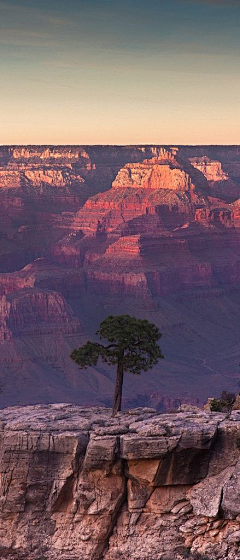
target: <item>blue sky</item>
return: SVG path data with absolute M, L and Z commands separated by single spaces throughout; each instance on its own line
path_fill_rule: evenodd
M 0 65 L 2 78 L 0 111 L 1 123 L 0 143 L 6 144 L 43 143 L 77 143 L 106 144 L 147 143 L 183 144 L 220 143 L 229 144 L 240 143 L 240 113 L 239 109 L 240 91 L 240 1 L 208 0 L 118 0 L 12 0 L 0 0 Z

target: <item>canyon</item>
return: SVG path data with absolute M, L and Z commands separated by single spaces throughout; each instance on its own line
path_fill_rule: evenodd
M 137 376 L 125 375 L 123 400 L 124 406 L 154 406 L 160 411 L 177 408 L 180 402 L 203 404 L 208 396 L 217 396 L 222 389 L 236 391 L 239 374 L 240 335 L 239 326 L 240 300 L 240 146 L 1 146 L 0 154 L 0 406 L 58 402 L 68 402 L 89 406 L 110 406 L 114 388 L 114 372 L 102 364 L 82 372 L 69 358 L 72 349 L 94 337 L 100 321 L 110 314 L 128 313 L 154 322 L 163 334 L 161 346 L 165 358 L 150 373 Z
M 240 438 L 240 413 L 237 409 L 230 416 L 201 410 L 194 406 L 184 405 L 177 414 L 159 414 L 152 408 L 138 408 L 119 413 L 112 419 L 110 410 L 103 407 L 88 408 L 63 403 L 57 404 L 6 408 L 0 412 L 1 438 L 0 466 L 1 470 L 0 503 L 0 551 L 2 560 L 76 560 L 80 557 L 89 560 L 176 560 L 199 558 L 210 560 L 239 560 L 240 526 L 239 442 Z

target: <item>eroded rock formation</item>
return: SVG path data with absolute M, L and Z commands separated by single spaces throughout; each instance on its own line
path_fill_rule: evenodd
M 0 514 L 1 522 L 0 543 L 2 560 L 13 558 L 35 560 L 42 558 L 49 560 L 75 560 L 80 557 L 86 560 L 152 560 L 183 559 L 193 551 L 205 554 L 204 558 L 239 560 L 240 526 L 239 449 L 240 413 L 236 411 L 227 421 L 223 414 L 204 412 L 197 409 L 176 414 L 160 415 L 152 409 L 134 409 L 111 418 L 111 411 L 103 408 L 86 409 L 71 405 L 54 405 L 3 409 L 0 414 L 1 426 L 1 467 Z
M 161 410 L 183 398 L 186 402 L 204 401 L 209 394 L 213 395 L 225 388 L 235 392 L 239 360 L 240 264 L 240 147 L 203 146 L 191 147 L 151 146 L 13 146 L 0 149 L 0 319 L 1 331 L 0 374 L 4 387 L 8 379 L 8 389 L 0 393 L 0 404 L 35 403 L 40 400 L 51 402 L 68 398 L 82 404 L 109 404 L 114 384 L 114 373 L 103 368 L 92 369 L 89 377 L 82 374 L 69 358 L 72 348 L 93 337 L 100 321 L 109 314 L 128 313 L 149 319 L 156 323 L 163 334 L 162 342 L 165 362 L 137 381 L 129 375 L 125 379 L 124 406 L 155 403 Z M 41 379 L 50 378 L 47 391 Z M 57 319 L 57 301 L 61 308 Z M 48 320 L 49 333 L 45 328 Z M 75 327 L 81 325 L 81 332 Z

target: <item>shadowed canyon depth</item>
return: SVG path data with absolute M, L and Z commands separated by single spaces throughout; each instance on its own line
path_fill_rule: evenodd
M 86 372 L 80 370 L 69 358 L 71 350 L 93 336 L 100 321 L 110 314 L 128 313 L 154 322 L 163 334 L 161 345 L 165 358 L 149 373 L 138 376 L 124 376 L 123 406 L 151 405 L 161 411 L 176 407 L 180 400 L 200 404 L 223 388 L 236 391 L 240 343 L 239 331 L 240 293 L 240 148 L 236 146 L 136 146 L 6 146 L 0 148 L 0 338 L 1 406 L 56 402 L 73 402 L 83 405 L 110 405 L 114 388 L 114 372 L 103 365 Z

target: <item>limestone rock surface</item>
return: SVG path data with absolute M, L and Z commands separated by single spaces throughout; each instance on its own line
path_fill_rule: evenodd
M 236 411 L 228 420 L 221 414 L 198 410 L 173 414 L 160 414 L 150 408 L 135 409 L 118 414 L 113 419 L 108 408 L 85 408 L 70 404 L 53 404 L 1 409 L 0 415 L 1 437 L 0 460 L 1 483 L 0 492 L 0 541 L 1 559 L 56 560 L 75 560 L 79 558 L 86 560 L 145 560 L 175 558 L 181 560 L 189 549 L 208 554 L 208 558 L 235 560 L 240 558 L 238 550 L 240 539 L 239 463 L 239 450 L 236 444 L 229 457 L 227 444 L 230 436 L 240 434 L 240 413 Z M 219 437 L 222 453 L 226 463 L 219 461 Z M 216 461 L 219 471 L 216 475 Z

